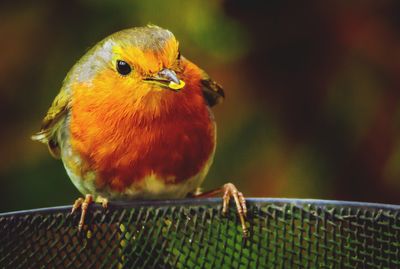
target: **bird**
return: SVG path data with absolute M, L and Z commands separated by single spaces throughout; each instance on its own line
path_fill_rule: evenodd
M 42 122 L 40 131 L 34 134 L 31 138 L 47 145 L 52 156 L 61 160 L 70 179 L 83 196 L 75 200 L 71 213 L 81 209 L 81 213 L 78 228 L 83 229 L 89 205 L 96 202 L 106 208 L 109 201 L 126 201 L 138 199 L 176 199 L 188 197 L 208 197 L 222 194 L 223 202 L 222 213 L 226 214 L 230 199 L 234 198 L 244 235 L 247 235 L 246 218 L 247 210 L 244 195 L 231 183 L 227 183 L 217 189 L 203 193 L 198 191 L 212 164 L 216 147 L 216 125 L 214 116 L 210 108 L 222 102 L 225 96 L 223 89 L 203 70 L 180 53 L 179 42 L 171 31 L 155 25 L 148 25 L 118 31 L 103 39 L 92 48 L 71 68 L 63 82 L 61 89 L 55 98 Z

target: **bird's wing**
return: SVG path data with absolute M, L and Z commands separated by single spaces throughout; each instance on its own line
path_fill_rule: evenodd
M 211 107 L 222 102 L 225 96 L 224 92 L 222 87 L 211 78 L 208 74 L 203 71 L 201 82 L 202 86 L 202 91 L 205 99 L 209 106 Z
M 53 157 L 58 158 L 60 157 L 60 152 L 59 145 L 57 139 L 55 135 L 63 120 L 66 116 L 69 110 L 70 96 L 67 92 L 63 87 L 59 93 L 54 100 L 46 115 L 42 121 L 41 130 L 32 136 L 32 140 L 37 141 L 44 143 L 48 145 L 49 150 Z

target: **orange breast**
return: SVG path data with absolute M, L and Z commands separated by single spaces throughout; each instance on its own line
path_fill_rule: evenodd
M 213 152 L 215 145 L 214 125 L 202 95 L 198 73 L 188 74 L 192 79 L 186 81 L 186 86 L 181 92 L 173 92 L 168 90 L 156 91 L 149 93 L 138 102 L 132 102 L 132 89 L 128 89 L 126 85 L 116 83 L 103 78 L 101 84 L 104 89 L 100 88 L 93 89 L 88 85 L 78 85 L 79 89 L 74 89 L 70 125 L 71 140 L 72 148 L 81 156 L 89 170 L 96 171 L 97 176 L 96 180 L 97 188 L 107 187 L 115 191 L 122 191 L 133 183 L 138 182 L 152 173 L 164 179 L 166 183 L 179 183 L 197 174 L 203 167 Z M 105 88 L 114 86 L 113 92 Z

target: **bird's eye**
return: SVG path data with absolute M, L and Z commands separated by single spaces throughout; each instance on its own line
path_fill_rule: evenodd
M 131 72 L 131 68 L 129 64 L 126 62 L 121 60 L 117 60 L 117 64 L 116 68 L 118 72 L 122 75 L 127 75 Z

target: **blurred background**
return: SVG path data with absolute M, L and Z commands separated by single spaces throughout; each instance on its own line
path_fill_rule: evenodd
M 365 1 L 306 1 L 300 4 L 294 1 L 216 0 L 97 1 L 93 0 L 45 1 L 5 1 L 0 3 L 0 129 L 0 212 L 69 204 L 80 195 L 68 178 L 60 161 L 52 159 L 45 146 L 30 140 L 30 135 L 39 130 L 41 121 L 69 69 L 89 48 L 106 36 L 121 29 L 153 23 L 171 30 L 180 41 L 182 54 L 204 68 L 217 81 L 225 87 L 226 101 L 214 109 L 219 129 L 218 146 L 214 164 L 204 184 L 205 189 L 215 188 L 228 181 L 234 182 L 248 196 L 287 197 L 352 200 L 400 204 L 400 15 L 400 2 L 395 0 Z

